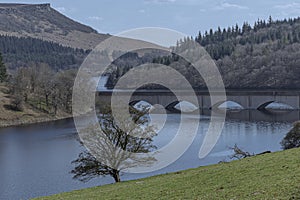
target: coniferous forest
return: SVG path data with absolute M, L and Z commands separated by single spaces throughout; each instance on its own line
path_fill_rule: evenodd
M 56 71 L 63 69 L 68 69 L 75 68 L 79 67 L 83 60 L 89 52 L 85 50 L 80 49 L 76 49 L 69 47 L 65 47 L 56 43 L 33 38 L 27 37 L 1 36 L 0 37 L 0 52 L 2 53 L 4 61 L 6 65 L 9 70 L 14 70 L 20 67 L 27 67 L 35 63 L 43 63 L 47 64 Z
M 246 22 L 241 27 L 238 25 L 222 29 L 220 27 L 215 30 L 211 29 L 203 34 L 199 33 L 195 38 L 191 37 L 185 38 L 177 42 L 176 49 L 188 49 L 190 44 L 191 46 L 194 40 L 201 44 L 207 51 L 215 61 L 223 77 L 226 88 L 232 88 L 236 89 L 243 88 L 259 88 L 263 89 L 270 88 L 275 88 L 288 89 L 299 88 L 300 84 L 299 76 L 300 72 L 300 18 L 279 20 L 275 21 L 271 17 L 267 20 L 259 20 L 252 25 Z M 207 88 L 199 76 L 188 63 L 182 64 L 184 62 L 175 55 L 163 56 L 153 59 L 153 62 L 168 65 L 176 69 L 186 76 L 194 87 L 200 89 Z M 122 72 L 121 75 L 135 65 L 130 66 L 126 65 L 126 70 L 123 66 L 118 66 L 122 70 L 116 70 L 114 74 Z M 113 85 L 117 82 L 119 75 L 114 75 L 115 78 L 110 79 L 110 84 Z

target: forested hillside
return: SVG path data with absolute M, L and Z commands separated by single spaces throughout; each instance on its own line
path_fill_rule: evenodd
M 75 68 L 79 67 L 82 62 L 89 52 L 90 51 L 79 49 L 74 49 L 69 47 L 65 47 L 56 43 L 45 41 L 38 39 L 26 37 L 2 36 L 0 36 L 0 51 L 4 59 L 5 64 L 10 71 L 14 70 L 19 67 L 31 66 L 35 63 L 45 63 L 52 67 L 51 68 L 55 70 Z
M 236 26 L 221 30 L 219 27 L 215 32 L 211 30 L 203 35 L 199 34 L 196 38 L 196 41 L 203 45 L 216 62 L 223 76 L 225 84 L 227 88 L 300 88 L 300 82 L 299 78 L 300 72 L 300 18 L 277 21 L 273 21 L 271 16 L 268 21 L 263 20 L 259 20 L 252 26 L 245 22 L 242 27 Z
M 276 42 L 277 45 L 275 50 L 284 48 L 290 44 L 299 43 L 300 41 L 300 18 L 280 21 L 273 21 L 271 16 L 268 21 L 263 20 L 259 20 L 252 26 L 245 22 L 241 28 L 237 25 L 222 30 L 219 26 L 216 32 L 210 29 L 209 33 L 207 30 L 204 34 L 199 33 L 195 40 L 205 47 L 212 57 L 217 60 L 226 56 L 232 55 L 238 46 L 247 46 L 247 52 L 253 54 L 255 45 L 260 44 Z
M 186 50 L 193 51 L 191 47 L 195 41 L 201 44 L 207 51 L 215 61 L 223 77 L 226 88 L 272 88 L 291 89 L 300 88 L 300 18 L 277 21 L 273 21 L 271 17 L 267 20 L 259 20 L 252 26 L 245 22 L 242 27 L 237 25 L 223 29 L 219 28 L 215 31 L 212 29 L 203 34 L 199 33 L 195 38 L 189 37 L 178 41 L 176 48 L 177 53 Z M 187 63 L 182 59 L 175 55 L 163 56 L 153 59 L 153 62 L 168 65 L 181 72 L 191 83 L 195 88 L 202 89 L 206 87 L 199 74 Z M 120 73 L 125 74 L 124 67 L 118 66 L 123 69 L 118 70 L 114 73 Z M 118 78 L 114 78 L 110 85 L 114 85 L 117 82 Z M 125 65 L 127 70 L 134 66 Z M 115 75 L 113 77 L 120 77 Z

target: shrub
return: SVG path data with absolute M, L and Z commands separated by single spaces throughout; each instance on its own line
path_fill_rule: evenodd
M 289 149 L 296 148 L 300 147 L 300 121 L 295 123 L 293 128 L 289 131 L 285 137 L 281 142 L 282 147 L 284 150 Z

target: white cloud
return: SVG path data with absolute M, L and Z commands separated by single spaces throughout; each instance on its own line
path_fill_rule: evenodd
M 279 5 L 275 5 L 274 8 L 279 10 L 280 13 L 285 16 L 292 16 L 290 15 L 298 16 L 300 12 L 300 3 L 296 3 L 294 2 L 292 3 Z
M 88 19 L 94 21 L 101 21 L 104 19 L 102 17 L 96 16 L 89 16 Z
M 138 10 L 139 13 L 143 13 L 147 12 L 143 9 Z
M 274 8 L 281 9 L 292 9 L 296 7 L 300 8 L 298 7 L 300 7 L 300 3 L 294 3 L 296 2 L 288 4 L 278 5 L 274 6 Z
M 219 10 L 232 9 L 237 9 L 242 10 L 249 9 L 248 7 L 236 4 L 233 4 L 225 2 L 224 3 L 220 3 L 222 4 L 215 6 L 217 7 L 214 7 L 215 10 Z

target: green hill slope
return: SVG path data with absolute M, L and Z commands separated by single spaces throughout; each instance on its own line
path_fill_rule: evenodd
M 63 200 L 73 199 L 300 199 L 300 148 L 286 151 L 263 155 L 232 162 L 198 168 L 185 171 L 125 182 L 71 192 L 48 197 L 39 198 L 40 200 L 65 199 Z

